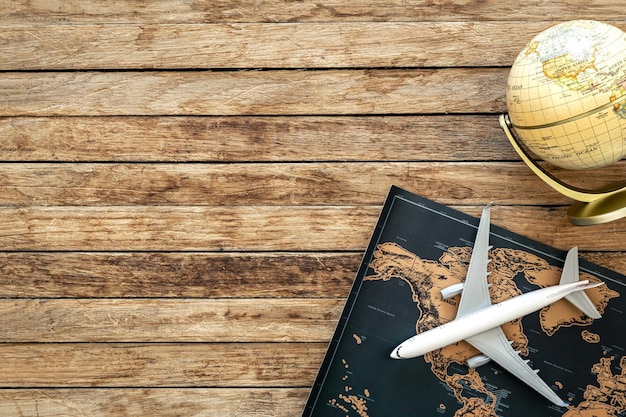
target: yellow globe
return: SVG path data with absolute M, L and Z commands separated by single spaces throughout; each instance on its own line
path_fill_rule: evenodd
M 506 100 L 510 120 L 520 141 L 537 156 L 557 166 L 570 169 L 582 169 L 602 167 L 618 161 L 626 155 L 626 33 L 612 25 L 590 20 L 577 20 L 557 24 L 540 33 L 528 43 L 517 57 L 511 69 L 507 85 Z

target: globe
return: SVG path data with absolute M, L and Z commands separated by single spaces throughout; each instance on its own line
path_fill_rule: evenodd
M 519 141 L 538 157 L 556 166 L 569 169 L 586 169 L 603 167 L 622 159 L 626 154 L 626 33 L 614 26 L 600 22 L 588 20 L 577 20 L 560 23 L 540 33 L 527 44 L 514 61 L 508 78 L 506 100 L 510 120 Z

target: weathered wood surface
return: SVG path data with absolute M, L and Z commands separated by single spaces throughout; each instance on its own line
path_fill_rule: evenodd
M 361 252 L 325 252 L 292 253 L 270 252 L 240 253 L 188 252 L 16 252 L 0 253 L 0 269 L 4 276 L 0 297 L 10 299 L 31 299 L 86 298 L 102 297 L 107 298 L 181 298 L 185 299 L 206 298 L 254 298 L 336 298 L 343 299 L 348 292 L 362 256 Z M 621 252 L 585 252 L 583 258 L 626 275 L 626 259 Z
M 297 253 L 264 252 L 248 253 L 183 252 L 47 252 L 0 252 L 0 270 L 3 275 L 0 298 L 92 298 L 96 297 L 115 298 L 203 298 L 212 299 L 239 298 L 248 299 L 271 298 L 343 298 L 348 292 L 361 257 L 360 253 L 339 253 L 335 252 Z
M 503 137 L 497 120 L 489 115 L 434 115 L 430 116 L 362 116 L 202 117 L 198 116 L 142 117 L 113 116 L 109 117 L 12 117 L 0 118 L 0 132 L 3 136 L 0 146 L 0 161 L 71 161 L 224 162 L 383 161 L 437 161 L 508 160 L 516 158 L 516 154 Z
M 497 116 L 506 110 L 504 99 L 507 74 L 514 57 L 533 35 L 559 21 L 583 18 L 601 19 L 626 30 L 622 1 L 479 1 L 231 1 L 191 2 L 182 0 L 93 2 L 49 0 L 0 0 L 0 333 L 0 416 L 294 416 L 300 413 L 389 188 L 393 183 L 476 216 L 487 201 L 494 201 L 493 223 L 562 249 L 578 244 L 584 258 L 626 274 L 626 221 L 587 228 L 572 227 L 564 217 L 569 201 L 543 184 L 520 161 L 498 126 Z M 623 179 L 624 162 L 604 170 L 580 173 L 555 170 L 559 178 L 590 188 Z
M 26 387 L 32 388 L 55 387 L 216 387 L 304 387 L 312 383 L 327 346 L 326 342 L 292 343 L 80 343 L 0 344 L 0 354 L 4 360 L 1 366 L 0 388 Z
M 451 68 L 447 69 L 338 70 L 318 71 L 297 70 L 289 71 L 271 70 L 267 71 L 201 72 L 156 71 L 136 72 L 6 72 L 0 80 L 0 116 L 135 115 L 289 115 L 374 114 L 505 112 L 504 95 L 508 71 L 503 68 Z
M 158 299 L 94 299 L 86 301 L 81 299 L 35 300 L 30 299 L 10 300 L 0 300 L 0 337 L 4 342 L 19 343 L 52 342 L 80 342 L 86 340 L 94 342 L 302 342 L 329 341 L 343 305 L 342 300 L 305 298 L 297 299 L 272 299 L 260 301 L 256 299 Z
M 292 417 L 299 414 L 308 394 L 308 389 L 302 388 L 187 388 L 93 388 L 71 389 L 40 388 L 23 390 L 17 389 L 0 390 L 0 413 L 4 416 L 29 416 L 44 415 L 49 417 L 82 416 L 144 416 L 148 414 L 155 417 L 178 415 L 214 417 L 267 415 L 277 417 Z
M 22 68 L 45 69 L 142 68 L 170 69 L 175 68 L 304 68 L 403 67 L 474 67 L 505 66 L 513 61 L 528 40 L 556 21 L 517 22 L 506 29 L 511 42 L 494 43 L 492 33 L 502 30 L 502 22 L 483 22 L 479 25 L 469 22 L 356 23 L 222 24 L 99 25 L 66 26 L 30 25 L 5 27 L 3 39 L 4 47 L 0 46 L 0 60 L 5 70 L 18 70 Z M 393 40 L 393 49 L 379 39 L 381 33 Z M 475 49 L 489 51 L 484 54 L 476 54 Z
M 14 70 L 24 68 L 44 69 L 143 68 L 311 68 L 394 67 L 501 66 L 513 60 L 529 38 L 555 22 L 521 22 L 510 28 L 511 42 L 493 44 L 490 34 L 501 29 L 503 24 L 496 22 L 485 22 L 478 26 L 470 22 L 362 23 L 331 23 L 247 24 L 215 24 L 105 25 L 57 26 L 37 24 L 5 27 L 0 56 L 4 70 Z M 393 49 L 378 40 L 381 31 L 394 41 Z M 490 51 L 482 56 L 475 53 L 474 47 Z
M 537 179 L 526 166 L 518 162 L 483 162 L 451 163 L 429 162 L 370 162 L 326 163 L 285 163 L 147 164 L 118 164 L 86 163 L 79 165 L 43 163 L 13 164 L 0 166 L 0 181 L 3 185 L 3 193 L 0 197 L 0 205 L 26 206 L 107 206 L 114 205 L 225 206 L 278 205 L 309 206 L 323 200 L 327 205 L 376 205 L 386 196 L 390 184 L 416 189 L 424 196 L 452 204 L 460 199 L 466 204 L 479 204 L 496 192 L 501 204 L 524 204 L 524 194 L 534 194 L 534 204 L 543 205 L 566 204 L 568 200 L 549 187 L 538 188 Z M 555 170 L 564 181 L 581 184 L 588 188 L 599 188 L 603 183 L 620 181 L 625 164 L 621 163 L 608 170 L 606 178 L 589 177 L 579 181 L 580 173 L 569 170 Z M 441 183 L 446 183 L 446 195 L 442 195 Z
M 3 220 L 0 242 L 7 251 L 79 251 L 84 250 L 175 251 L 356 251 L 366 247 L 380 211 L 380 206 L 285 206 L 179 207 L 175 206 L 43 207 L 34 206 L 26 208 L 0 208 L 0 216 Z M 490 216 L 493 222 L 510 230 L 553 246 L 567 248 L 578 245 L 581 250 L 620 250 L 620 246 L 626 239 L 626 222 L 607 223 L 591 228 L 573 228 L 567 220 L 565 207 L 550 208 L 519 206 L 502 206 Z M 480 208 L 452 206 L 475 216 L 480 216 Z
M 584 18 L 606 20 L 618 20 L 623 5 L 620 0 L 595 0 L 568 2 L 520 1 L 505 1 L 491 0 L 476 2 L 461 0 L 448 1 L 440 0 L 431 1 L 379 0 L 372 1 L 358 0 L 347 2 L 341 0 L 305 1 L 286 2 L 279 0 L 258 1 L 252 0 L 239 1 L 235 0 L 201 1 L 188 2 L 177 0 L 160 0 L 147 3 L 141 0 L 126 0 L 111 2 L 92 2 L 87 5 L 81 0 L 3 0 L 0 4 L 4 5 L 0 10 L 0 22 L 5 23 L 68 23 L 72 24 L 87 23 L 133 23 L 146 22 L 155 23 L 245 22 L 376 21 L 482 21 L 568 20 Z

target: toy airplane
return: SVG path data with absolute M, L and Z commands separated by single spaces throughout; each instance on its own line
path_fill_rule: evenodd
M 595 319 L 602 317 L 583 290 L 596 287 L 604 283 L 591 283 L 587 280 L 579 281 L 577 246 L 568 252 L 561 276 L 560 284 L 526 293 L 492 305 L 488 289 L 487 277 L 488 253 L 491 248 L 489 241 L 490 204 L 483 209 L 465 283 L 456 284 L 442 290 L 443 299 L 462 293 L 456 318 L 452 321 L 407 339 L 393 350 L 390 358 L 405 359 L 416 357 L 459 341 L 464 340 L 483 353 L 468 360 L 468 367 L 475 368 L 493 360 L 553 403 L 558 406 L 568 406 L 556 394 L 521 357 L 511 346 L 500 326 L 505 323 L 539 310 L 544 307 L 561 299 L 565 298 L 588 316 Z

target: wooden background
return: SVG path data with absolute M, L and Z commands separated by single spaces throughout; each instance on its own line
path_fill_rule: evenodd
M 493 200 L 492 222 L 564 250 L 578 244 L 583 257 L 626 274 L 626 220 L 585 228 L 569 225 L 565 215 L 569 201 L 546 186 L 521 163 L 498 126 L 498 114 L 505 112 L 505 85 L 510 65 L 528 39 L 558 21 L 589 17 L 626 29 L 623 0 L 547 1 L 469 0 L 157 1 L 0 0 L 0 416 L 299 416 L 389 187 L 394 184 L 476 216 L 486 202 Z M 624 178 L 623 162 L 607 172 L 587 172 L 578 183 L 589 187 Z M 563 179 L 574 181 L 581 173 L 558 171 Z

